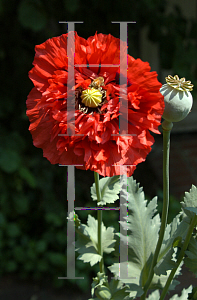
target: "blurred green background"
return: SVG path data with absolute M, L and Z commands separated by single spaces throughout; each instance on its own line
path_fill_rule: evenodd
M 28 77 L 28 72 L 32 67 L 34 56 L 34 47 L 47 39 L 67 32 L 66 24 L 59 24 L 58 21 L 83 21 L 83 24 L 76 24 L 75 28 L 79 35 L 85 38 L 100 32 L 113 35 L 119 38 L 119 25 L 110 21 L 136 21 L 136 24 L 128 24 L 128 53 L 136 58 L 145 58 L 150 54 L 150 62 L 156 62 L 153 69 L 159 73 L 159 81 L 163 81 L 163 75 L 166 70 L 172 70 L 172 75 L 178 74 L 197 84 L 197 57 L 196 53 L 197 37 L 197 24 L 195 13 L 190 16 L 189 11 L 193 12 L 196 7 L 196 1 L 184 2 L 188 7 L 181 6 L 179 1 L 141 0 L 121 1 L 61 0 L 57 1 L 53 0 L 0 0 L 0 24 L 1 32 L 0 47 L 1 77 L 0 123 L 0 276 L 13 274 L 20 278 L 37 280 L 57 287 L 68 284 L 68 280 L 58 280 L 57 276 L 66 276 L 66 255 L 67 193 L 66 189 L 67 179 L 67 169 L 52 165 L 42 156 L 42 150 L 33 146 L 31 135 L 28 130 L 29 124 L 26 114 L 26 98 L 33 86 Z M 76 170 L 76 206 L 92 206 L 89 189 L 93 182 L 93 172 Z M 93 275 L 89 267 L 77 261 L 76 276 L 84 277 L 84 271 L 87 276 L 85 281 L 78 280 L 77 284 L 84 290 L 89 290 L 89 275 Z M 104 220 L 108 226 L 117 223 L 118 215 L 114 211 L 104 215 Z M 86 219 L 88 213 L 82 212 L 81 219 Z M 151 186 L 146 192 L 148 196 L 152 196 Z M 151 47 L 156 51 L 157 56 L 153 57 Z M 143 47 L 144 43 L 150 48 Z

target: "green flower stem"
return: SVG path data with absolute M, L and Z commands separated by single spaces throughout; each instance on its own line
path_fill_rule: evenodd
M 191 238 L 193 230 L 196 225 L 197 220 L 197 216 L 195 215 L 194 215 L 190 224 L 186 237 L 180 252 L 176 263 L 176 267 L 172 270 L 164 287 L 160 297 L 160 300 L 163 300 L 167 293 L 172 280 L 173 280 L 175 274 L 185 254 L 185 252 L 187 248 Z
M 157 261 L 162 244 L 165 231 L 167 222 L 169 203 L 169 163 L 170 141 L 170 134 L 173 124 L 167 121 L 162 122 L 163 136 L 163 205 L 161 222 L 161 226 L 159 234 L 159 237 L 154 255 L 152 261 L 150 269 L 148 278 L 144 286 L 144 293 L 141 297 L 140 300 L 145 300 L 147 292 L 149 288 L 153 278 L 154 274 L 154 268 L 157 263 Z
M 104 263 L 103 259 L 102 242 L 102 210 L 99 210 L 98 208 L 97 212 L 98 228 L 98 252 L 102 257 L 101 261 L 99 263 L 99 268 L 101 273 L 104 273 Z M 98 204 L 101 200 L 101 195 L 99 185 L 99 174 L 96 172 L 94 172 L 95 183 L 97 196 L 97 202 Z M 97 207 L 101 207 L 103 206 L 97 205 Z

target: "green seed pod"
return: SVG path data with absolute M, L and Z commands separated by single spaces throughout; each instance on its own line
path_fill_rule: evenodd
M 165 84 L 161 87 L 160 91 L 161 93 L 164 97 L 165 107 L 164 112 L 162 117 L 167 121 L 170 122 L 177 122 L 183 120 L 188 114 L 191 110 L 193 102 L 193 98 L 190 92 L 193 88 L 193 86 L 190 81 L 185 81 L 185 77 L 180 79 L 176 74 L 173 78 L 170 74 L 166 79 L 167 84 Z

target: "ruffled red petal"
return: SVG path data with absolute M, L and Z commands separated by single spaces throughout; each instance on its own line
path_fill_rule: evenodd
M 52 164 L 75 165 L 84 170 L 90 169 L 104 176 L 112 176 L 121 174 L 121 165 L 127 166 L 127 176 L 132 175 L 138 163 L 144 161 L 151 150 L 154 140 L 149 131 L 159 133 L 158 128 L 164 108 L 163 96 L 159 92 L 161 85 L 158 81 L 156 72 L 150 72 L 150 67 L 148 63 L 132 57 L 128 55 L 127 89 L 119 86 L 120 67 L 112 67 L 108 65 L 120 65 L 120 40 L 110 35 L 96 34 L 86 40 L 80 37 L 75 32 L 75 49 L 71 49 L 74 56 L 75 65 L 90 64 L 99 65 L 94 67 L 75 66 L 75 85 L 72 90 L 79 88 L 87 89 L 93 79 L 101 75 L 105 79 L 106 103 L 100 108 L 101 112 L 85 113 L 79 110 L 67 113 L 67 100 L 70 96 L 70 90 L 67 90 L 68 68 L 67 45 L 67 34 L 47 40 L 42 44 L 35 47 L 36 52 L 32 70 L 28 74 L 35 86 L 30 93 L 27 100 L 27 115 L 30 121 L 30 128 L 34 145 L 43 149 L 43 154 Z M 127 101 L 128 111 L 128 122 L 127 126 L 129 135 L 125 136 L 119 136 L 119 123 L 120 107 L 123 112 Z M 72 136 L 66 135 L 67 131 L 72 132 Z M 123 97 L 119 100 L 119 91 Z

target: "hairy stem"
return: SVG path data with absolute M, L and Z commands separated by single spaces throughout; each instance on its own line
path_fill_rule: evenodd
M 98 252 L 102 257 L 101 261 L 99 263 L 99 268 L 101 273 L 104 273 L 104 263 L 103 259 L 102 242 L 102 212 L 101 208 L 100 210 L 98 209 L 97 211 L 98 229 Z M 95 183 L 96 189 L 97 199 L 97 203 L 99 203 L 101 199 L 101 195 L 99 185 L 99 174 L 96 172 L 94 172 Z M 99 208 L 103 206 L 97 205 L 97 206 Z
M 144 293 L 141 297 L 140 300 L 145 300 L 147 292 L 151 284 L 154 274 L 154 268 L 157 263 L 157 261 L 161 247 L 166 227 L 168 214 L 169 202 L 169 163 L 170 141 L 170 134 L 173 124 L 166 121 L 165 120 L 162 124 L 163 134 L 163 205 L 161 222 L 161 226 L 159 234 L 159 236 L 157 244 L 153 258 L 150 269 L 149 274 L 147 281 L 144 286 Z
M 160 297 L 160 300 L 163 300 L 167 293 L 172 280 L 173 280 L 175 274 L 185 254 L 185 252 L 187 248 L 191 238 L 193 230 L 196 225 L 197 220 L 197 216 L 195 214 L 191 221 L 186 237 L 180 252 L 178 256 L 177 262 L 176 263 L 176 267 L 172 270 L 164 287 L 162 293 Z

